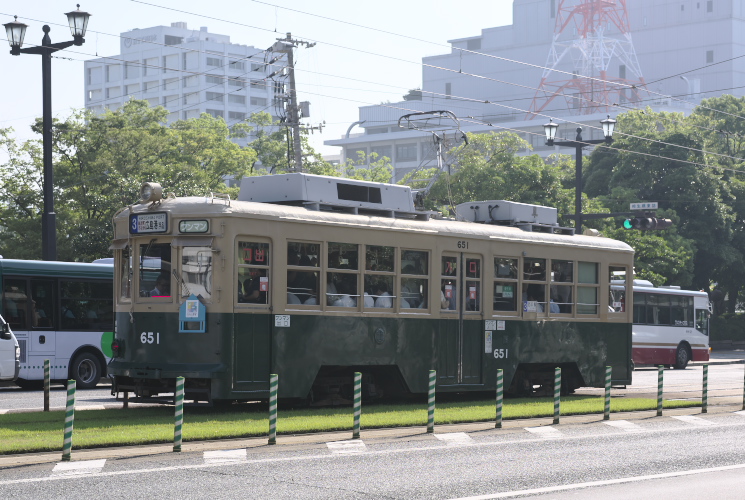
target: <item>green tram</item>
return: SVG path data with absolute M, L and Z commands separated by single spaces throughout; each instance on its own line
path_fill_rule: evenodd
M 556 209 L 502 201 L 460 204 L 454 220 L 415 210 L 409 187 L 295 173 L 244 179 L 238 201 L 223 197 L 164 197 L 158 183 L 144 183 L 140 201 L 115 215 L 115 338 L 109 372 L 113 377 L 112 393 L 131 392 L 144 397 L 174 390 L 176 377 L 185 376 L 187 400 L 267 400 L 270 372 L 280 375 L 279 396 L 321 402 L 350 399 L 353 371 L 363 372 L 363 397 L 427 393 L 429 370 L 437 370 L 437 392 L 494 391 L 499 368 L 510 392 L 523 395 L 553 384 L 554 368 L 562 367 L 562 389 L 566 394 L 582 386 L 603 387 L 606 366 L 612 366 L 614 385 L 631 383 L 632 316 L 629 308 L 615 307 L 610 289 L 625 275 L 626 296 L 631 296 L 632 248 L 621 242 L 595 235 L 574 235 L 572 229 L 558 227 Z

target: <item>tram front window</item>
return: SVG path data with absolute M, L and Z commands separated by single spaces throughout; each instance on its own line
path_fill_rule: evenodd
M 139 250 L 139 281 L 140 297 L 159 298 L 171 298 L 171 245 L 168 243 L 155 243 L 154 240 L 147 244 L 141 244 Z

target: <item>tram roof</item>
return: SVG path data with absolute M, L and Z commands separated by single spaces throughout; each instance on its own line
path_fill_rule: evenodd
M 5 275 L 51 276 L 86 278 L 109 279 L 113 279 L 113 264 L 99 264 L 75 262 L 49 261 L 43 261 L 12 259 L 0 259 L 0 274 Z
M 262 218 L 350 227 L 368 228 L 375 230 L 401 231 L 487 239 L 518 241 L 529 243 L 602 249 L 633 253 L 634 249 L 624 242 L 600 236 L 570 235 L 525 231 L 515 227 L 433 218 L 422 220 L 354 214 L 333 211 L 313 210 L 304 207 L 234 200 L 226 201 L 205 197 L 180 197 L 164 199 L 151 209 L 145 204 L 131 206 L 131 213 L 141 213 L 166 211 L 177 217 L 232 216 L 254 218 Z M 117 215 L 115 219 L 123 219 L 128 217 L 130 210 L 124 210 Z

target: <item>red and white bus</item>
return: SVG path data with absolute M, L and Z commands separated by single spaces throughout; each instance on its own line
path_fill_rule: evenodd
M 634 280 L 633 298 L 632 358 L 635 365 L 665 365 L 680 369 L 684 369 L 690 361 L 709 361 L 709 322 L 711 307 L 707 293 L 702 291 L 682 290 L 678 287 L 655 287 L 651 282 L 644 280 Z M 621 289 L 614 286 L 612 303 L 615 310 L 623 310 L 626 302 Z

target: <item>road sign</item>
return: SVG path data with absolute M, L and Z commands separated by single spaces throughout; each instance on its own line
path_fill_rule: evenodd
M 630 205 L 630 209 L 633 210 L 654 210 L 658 209 L 658 203 L 656 202 L 643 202 L 641 203 L 631 203 Z

